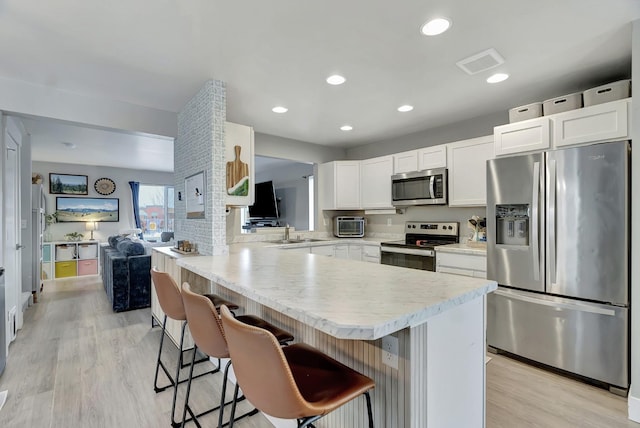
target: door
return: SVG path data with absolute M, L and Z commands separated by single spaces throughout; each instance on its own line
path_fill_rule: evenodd
M 5 221 L 4 237 L 5 289 L 5 306 L 6 336 L 7 346 L 15 338 L 17 315 L 20 310 L 19 303 L 22 288 L 21 283 L 22 276 L 20 242 L 20 221 L 19 158 L 19 153 L 21 138 L 21 134 L 17 126 L 12 118 L 8 118 L 6 122 L 4 157 L 4 188 L 3 209 Z
M 616 306 L 586 302 L 546 295 L 500 288 L 487 296 L 487 342 L 489 346 L 510 352 L 544 364 L 604 382 L 625 389 L 629 387 L 628 366 L 628 341 L 629 309 Z
M 628 241 L 629 231 L 628 218 L 629 210 L 628 193 L 629 147 L 627 142 L 614 142 L 580 147 L 549 152 L 547 162 L 547 203 L 548 207 L 547 232 L 547 254 L 548 258 L 547 287 L 549 293 L 624 305 L 628 305 Z
M 542 215 L 544 204 L 544 154 L 535 154 L 491 160 L 487 161 L 487 278 L 498 282 L 498 284 L 536 291 L 544 291 L 544 262 L 545 258 L 543 240 L 544 220 Z

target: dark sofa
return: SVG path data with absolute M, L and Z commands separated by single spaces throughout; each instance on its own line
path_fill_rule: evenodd
M 142 308 L 150 306 L 151 298 L 151 280 L 150 276 L 151 262 L 151 255 L 142 243 L 118 236 L 113 236 L 108 239 L 109 245 L 103 244 L 100 248 L 101 253 L 100 258 L 103 284 L 108 297 L 112 304 L 113 311 L 118 312 Z

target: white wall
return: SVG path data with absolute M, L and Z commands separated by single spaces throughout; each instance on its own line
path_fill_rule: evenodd
M 66 195 L 55 195 L 49 194 L 49 173 L 88 175 L 88 197 L 97 198 L 119 198 L 120 222 L 100 222 L 98 231 L 94 231 L 94 238 L 100 241 L 105 241 L 111 235 L 118 234 L 121 230 L 135 228 L 133 214 L 129 181 L 137 181 L 142 184 L 165 185 L 174 186 L 174 173 L 151 171 L 142 171 L 129 169 L 44 162 L 32 162 L 32 172 L 42 174 L 47 201 L 47 215 L 55 211 L 56 196 L 68 196 Z M 59 223 L 51 225 L 52 240 L 64 240 L 65 233 L 76 232 L 83 233 L 86 240 L 91 232 L 85 230 L 85 223 Z M 93 187 L 96 179 L 106 177 L 112 179 L 116 185 L 115 193 L 106 196 L 98 194 Z
M 323 163 L 338 159 L 346 159 L 346 154 L 345 149 L 328 147 L 301 141 L 255 132 L 255 155 L 268 157 L 286 159 L 306 163 Z
M 629 399 L 629 418 L 640 423 L 640 264 L 631 262 L 631 269 L 631 387 Z M 640 253 L 640 205 L 640 146 L 636 144 L 632 151 L 632 210 L 630 223 L 632 227 L 631 234 L 631 247 L 632 261 L 637 260 Z M 640 20 L 635 20 L 633 24 L 632 39 L 632 81 L 640 83 Z M 632 106 L 632 141 L 640 143 L 640 99 L 634 99 Z
M 83 95 L 5 78 L 0 78 L 0 109 L 6 112 L 57 119 L 71 122 L 134 132 L 140 132 L 173 137 L 177 136 L 177 113 L 165 111 L 119 101 L 111 100 Z

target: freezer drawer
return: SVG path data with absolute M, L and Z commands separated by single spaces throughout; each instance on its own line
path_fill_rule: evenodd
M 488 296 L 487 342 L 489 346 L 515 354 L 538 362 L 625 389 L 629 386 L 628 349 L 628 308 L 582 302 L 574 300 L 500 288 Z

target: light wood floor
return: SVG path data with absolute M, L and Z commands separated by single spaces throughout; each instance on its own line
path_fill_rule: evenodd
M 152 385 L 160 328 L 150 329 L 150 309 L 112 313 L 99 279 L 90 278 L 62 280 L 47 283 L 39 302 L 25 313 L 25 324 L 10 348 L 8 365 L 0 379 L 0 390 L 10 390 L 7 402 L 0 412 L 0 428 L 52 427 L 168 427 L 172 395 L 169 390 L 155 395 Z M 487 428 L 540 427 L 607 427 L 640 427 L 627 419 L 627 405 L 626 400 L 594 387 L 532 367 L 502 356 L 494 356 L 487 366 Z M 219 396 L 221 374 L 204 376 L 194 382 L 193 392 L 198 408 L 202 410 Z M 264 417 L 256 415 L 236 423 L 237 428 L 267 428 L 272 427 Z M 202 419 L 203 426 L 215 426 L 217 418 L 215 413 Z M 176 358 L 176 348 L 169 344 L 165 349 L 168 356 Z M 206 363 L 197 365 L 200 370 L 205 369 Z M 183 400 L 180 395 L 179 409 Z

